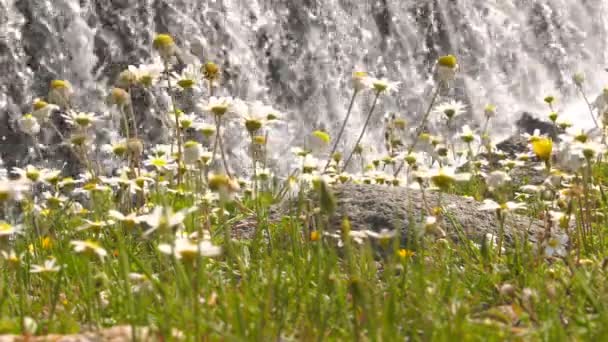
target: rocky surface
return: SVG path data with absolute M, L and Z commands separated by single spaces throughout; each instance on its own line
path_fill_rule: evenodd
M 510 157 L 514 157 L 517 153 L 529 152 L 529 143 L 522 135 L 525 133 L 532 135 L 536 130 L 540 134 L 549 136 L 554 141 L 559 141 L 559 136 L 562 132 L 550 122 L 539 119 L 531 113 L 527 112 L 523 112 L 515 123 L 516 124 L 517 132 L 511 136 L 497 144 L 496 147 L 501 151 L 505 153 Z
M 334 189 L 337 202 L 337 211 L 332 219 L 331 228 L 339 229 L 342 217 L 348 217 L 351 222 L 353 230 L 372 230 L 378 232 L 384 229 L 400 229 L 405 239 L 410 233 L 411 226 L 419 226 L 426 215 L 425 201 L 423 199 L 422 192 L 401 188 L 373 185 L 352 185 L 342 185 Z M 451 237 L 457 239 L 457 230 L 461 229 L 467 237 L 476 241 L 481 241 L 486 234 L 497 234 L 499 227 L 495 213 L 491 211 L 479 211 L 481 203 L 474 200 L 460 196 L 443 194 L 441 200 L 446 213 L 441 224 L 444 231 Z M 508 240 L 516 234 L 527 234 L 529 241 L 537 241 L 537 235 L 544 231 L 543 221 L 515 214 L 509 214 L 506 221 L 505 230 Z M 439 193 L 425 191 L 426 204 L 431 208 L 435 207 L 439 202 Z

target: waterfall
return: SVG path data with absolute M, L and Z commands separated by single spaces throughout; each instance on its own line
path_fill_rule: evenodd
M 55 78 L 67 79 L 76 87 L 80 104 L 90 110 L 104 111 L 103 93 L 124 67 L 151 59 L 151 40 L 156 32 L 167 32 L 174 36 L 186 61 L 195 58 L 215 61 L 224 67 L 223 91 L 236 97 L 268 101 L 288 114 L 289 127 L 284 146 L 295 144 L 313 129 L 323 128 L 335 131 L 345 113 L 350 96 L 350 78 L 353 70 L 366 70 L 376 75 L 403 82 L 398 93 L 381 101 L 381 111 L 396 111 L 414 121 L 421 116 L 432 85 L 431 69 L 437 56 L 451 52 L 459 56 L 461 68 L 454 95 L 469 104 L 471 119 L 480 119 L 486 103 L 495 103 L 500 110 L 495 130 L 506 132 L 522 110 L 547 115 L 541 98 L 554 93 L 559 99 L 562 112 L 577 124 L 589 127 L 590 122 L 586 108 L 575 92 L 570 78 L 574 72 L 581 71 L 587 74 L 586 86 L 591 95 L 597 94 L 608 81 L 604 69 L 608 64 L 608 2 L 600 0 L 299 0 L 0 0 L 0 114 L 4 122 L 2 152 L 13 151 L 23 140 L 13 130 L 13 119 L 28 111 L 32 99 L 46 94 L 49 81 Z M 359 127 L 371 98 L 358 102 L 351 129 Z M 375 141 L 379 135 L 370 133 L 367 142 Z M 379 113 L 375 127 L 377 132 L 381 122 Z

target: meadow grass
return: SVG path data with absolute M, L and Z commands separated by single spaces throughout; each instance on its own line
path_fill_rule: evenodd
M 44 158 L 0 180 L 0 203 L 4 219 L 0 224 L 0 333 L 32 335 L 94 331 L 113 326 L 149 327 L 157 340 L 360 341 L 427 340 L 603 340 L 607 334 L 606 229 L 608 205 L 605 188 L 608 169 L 603 126 L 598 134 L 572 129 L 558 117 L 555 96 L 545 97 L 551 120 L 562 133 L 560 144 L 541 134 L 527 135 L 529 146 L 516 157 L 508 157 L 496 149 L 488 130 L 497 108 L 490 105 L 484 109 L 485 122 L 480 130 L 460 123 L 467 106 L 439 94 L 449 90 L 459 68 L 455 55 L 439 57 L 436 67 L 436 86 L 420 122 L 410 127 L 396 113 L 384 116 L 385 139 L 374 155 L 361 143 L 378 100 L 398 90 L 398 83 L 356 72 L 353 76 L 353 96 L 335 142 L 326 131 L 313 131 L 310 144 L 292 149 L 296 163 L 289 175 L 275 175 L 269 167 L 268 139 L 274 125 L 281 121 L 281 112 L 259 102 L 218 97 L 221 71 L 214 62 L 189 66 L 179 73 L 174 69 L 175 43 L 169 35 L 159 35 L 152 44 L 160 59 L 122 72 L 107 100 L 114 115 L 104 117 L 72 108 L 73 87 L 65 79 L 51 82 L 47 98 L 34 100 L 32 110 L 17 121 L 20 129 L 32 138 L 32 153 L 39 158 L 53 149 L 39 142 L 41 131 L 67 145 L 83 172 L 74 178 L 52 168 Z M 462 223 L 450 214 L 449 203 L 428 203 L 404 229 L 391 231 L 353 228 L 346 216 L 338 227 L 330 223 L 338 205 L 332 189 L 344 182 L 473 196 L 480 204 L 470 210 L 489 210 L 497 216 L 497 233 L 477 242 L 451 233 Z M 170 141 L 152 146 L 143 140 L 130 93 L 135 87 L 172 98 L 161 121 Z M 355 103 L 364 91 L 372 94 L 373 102 L 351 152 L 337 150 Z M 512 239 L 506 239 L 505 222 L 515 212 L 541 221 L 545 229 L 534 243 L 513 230 Z M 224 133 L 240 125 L 242 137 L 249 142 L 247 159 L 229 160 Z M 522 166 L 546 179 L 542 184 L 517 184 L 509 175 Z M 100 126 L 117 123 L 116 134 L 108 144 L 100 146 L 91 140 Z M 608 96 L 608 90 L 589 106 L 591 116 L 605 124 Z M 194 94 L 197 104 L 194 113 L 181 112 L 177 92 Z M 236 175 L 230 163 L 251 164 L 246 173 Z M 56 125 L 58 115 L 72 128 L 62 133 Z M 120 167 L 108 173 L 104 157 Z M 584 95 L 583 78 L 577 74 L 576 87 Z M 131 329 L 129 339 L 144 339 L 137 329 Z

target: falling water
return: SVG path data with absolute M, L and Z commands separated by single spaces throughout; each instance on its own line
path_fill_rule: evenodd
M 587 90 L 594 96 L 608 81 L 604 68 L 608 63 L 608 1 L 599 0 L 208 0 L 0 0 L 0 113 L 3 120 L 4 154 L 14 153 L 22 143 L 20 135 L 14 132 L 14 119 L 28 110 L 32 99 L 45 94 L 50 80 L 56 78 L 68 79 L 78 90 L 79 104 L 90 110 L 104 111 L 103 93 L 125 66 L 151 60 L 151 40 L 156 32 L 168 32 L 177 38 L 184 59 L 214 60 L 225 68 L 224 93 L 247 99 L 257 99 L 272 103 L 285 111 L 290 119 L 287 131 L 282 133 L 283 146 L 300 144 L 305 134 L 316 127 L 335 131 L 345 113 L 350 94 L 350 77 L 353 70 L 362 70 L 403 82 L 399 92 L 382 100 L 381 111 L 395 111 L 413 120 L 420 117 L 432 87 L 432 66 L 438 55 L 452 53 L 459 56 L 461 67 L 454 94 L 469 105 L 471 118 L 479 119 L 487 102 L 497 104 L 500 114 L 494 129 L 505 130 L 523 110 L 544 115 L 541 98 L 548 94 L 558 95 L 565 115 L 584 127 L 589 125 L 588 114 L 573 89 L 571 75 L 579 70 L 587 74 Z M 362 99 L 357 106 L 351 129 L 359 126 L 371 99 Z M 370 143 L 379 135 L 373 132 L 366 137 Z M 380 124 L 378 119 L 373 128 L 377 133 Z M 347 138 L 347 144 L 354 144 L 354 138 Z

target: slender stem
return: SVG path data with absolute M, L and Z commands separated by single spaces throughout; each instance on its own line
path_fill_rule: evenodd
M 65 137 L 58 128 L 52 121 L 49 121 L 50 126 L 53 128 L 56 133 L 60 138 L 63 141 L 61 142 L 65 141 Z
M 454 161 L 455 164 L 457 160 L 456 150 L 455 145 L 452 139 L 451 130 L 451 119 L 448 119 L 446 123 L 447 131 L 447 139 L 448 147 L 450 148 L 453 155 Z
M 165 62 L 165 71 L 168 84 L 168 91 L 171 98 L 176 128 L 175 126 L 177 141 L 178 149 L 177 162 L 178 166 L 177 175 L 177 181 L 179 186 L 181 183 L 181 171 L 182 151 L 181 134 L 181 130 L 179 120 L 178 110 L 176 106 L 176 102 L 172 87 L 171 81 L 171 77 L 169 71 L 169 67 L 168 62 Z
M 129 120 L 127 115 L 124 109 L 124 106 L 121 105 L 119 110 L 124 123 L 125 129 L 125 134 L 127 141 L 130 137 Z
M 217 145 L 219 148 L 221 157 L 226 174 L 228 177 L 232 178 L 232 177 L 229 170 L 227 161 L 224 150 L 223 145 L 222 139 L 220 133 L 221 123 L 221 119 L 222 118 L 217 115 L 215 115 L 216 127 L 216 141 Z
M 256 165 L 255 146 L 254 135 L 250 133 L 251 143 L 251 157 L 252 161 L 253 181 L 253 189 L 252 198 L 254 202 L 254 207 L 259 219 L 258 192 L 258 178 Z
M 338 136 L 337 136 L 333 147 L 328 157 L 327 163 L 326 164 L 324 168 L 324 171 L 326 171 L 331 161 L 332 157 L 336 151 L 340 140 L 343 134 L 348 121 L 350 117 L 355 100 L 357 93 L 358 95 L 358 90 L 354 89 L 352 97 L 350 101 L 350 102 L 347 113 L 340 130 Z
M 502 247 L 505 233 L 504 230 L 505 217 L 505 213 L 498 211 L 497 214 L 499 222 L 499 237 L 497 246 L 498 250 L 498 256 L 501 257 L 502 253 Z
M 411 146 L 407 149 L 407 154 L 409 154 L 413 151 L 417 144 L 420 136 L 425 126 L 432 109 L 436 101 L 440 91 L 440 86 L 438 85 L 435 90 L 430 103 L 424 116 L 422 120 L 415 133 L 415 138 Z M 395 172 L 393 176 L 397 176 L 402 169 L 406 161 L 401 161 L 400 165 Z
M 347 171 L 347 168 L 354 154 L 355 149 L 356 150 L 360 143 L 368 126 L 378 100 L 380 94 L 379 90 L 375 95 L 374 100 L 372 106 L 367 116 L 366 120 L 359 136 L 354 146 L 354 147 L 349 156 L 346 160 L 342 169 Z
M 579 91 L 587 105 L 590 113 L 590 115 L 596 127 L 599 129 L 600 127 L 593 113 L 593 111 L 592 106 L 582 88 L 583 87 L 577 86 L 578 91 Z
M 44 159 L 43 155 L 40 149 L 40 144 L 38 143 L 38 139 L 36 136 L 32 135 L 33 143 L 35 152 L 36 152 L 41 161 Z
M 486 117 L 481 133 L 480 139 L 481 139 L 479 146 L 478 147 L 477 154 L 478 156 L 481 151 L 481 150 L 484 145 L 484 137 L 486 136 L 488 128 L 489 128 L 490 117 Z
M 138 139 L 138 132 L 137 123 L 135 115 L 135 111 L 133 105 L 131 94 L 131 88 L 129 88 L 129 94 L 130 100 L 128 106 L 128 113 L 131 117 L 131 119 L 133 123 L 133 128 L 134 138 Z
M 213 163 L 215 161 L 215 157 L 217 152 L 218 143 L 218 139 L 219 129 L 215 131 L 216 137 L 216 138 L 213 145 L 211 162 Z M 209 80 L 208 83 L 209 96 L 210 98 L 213 97 L 213 85 L 212 80 Z

